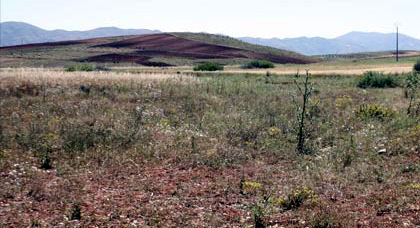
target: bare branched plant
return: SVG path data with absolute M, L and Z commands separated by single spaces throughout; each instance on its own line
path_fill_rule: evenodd
M 312 95 L 313 87 L 312 83 L 310 83 L 309 78 L 310 76 L 309 69 L 305 69 L 306 73 L 304 80 L 303 78 L 303 85 L 297 81 L 300 77 L 299 70 L 295 76 L 297 78 L 293 80 L 297 88 L 298 92 L 298 96 L 301 97 L 302 101 L 300 103 L 295 101 L 296 106 L 298 115 L 297 117 L 298 121 L 298 126 L 297 139 L 298 141 L 296 149 L 299 154 L 303 154 L 307 153 L 305 146 L 306 133 L 305 124 L 305 119 L 308 107 L 308 102 L 311 95 Z

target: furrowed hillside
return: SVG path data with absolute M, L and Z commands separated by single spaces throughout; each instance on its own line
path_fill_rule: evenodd
M 95 39 L 42 43 L 5 47 L 0 48 L 0 63 L 3 67 L 17 64 L 18 63 L 23 66 L 60 66 L 80 62 L 88 62 L 116 65 L 168 66 L 189 65 L 207 61 L 215 62 L 226 65 L 231 64 L 241 64 L 247 62 L 251 59 L 261 59 L 271 61 L 275 63 L 284 64 L 288 63 L 303 64 L 312 63 L 317 61 L 317 59 L 303 56 L 296 53 L 273 48 L 250 44 L 232 38 L 215 35 L 205 34 L 181 33 L 174 34 L 164 33 L 147 35 L 99 38 Z

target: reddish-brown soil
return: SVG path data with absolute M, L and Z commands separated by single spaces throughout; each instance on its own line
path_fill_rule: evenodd
M 98 62 L 111 62 L 115 63 L 124 62 L 131 62 L 140 63 L 148 60 L 152 57 L 138 55 L 136 56 L 132 55 L 114 54 L 104 54 L 106 55 L 101 55 L 90 57 L 86 59 L 87 61 Z
M 265 167 L 249 164 L 241 168 L 229 167 L 221 169 L 213 169 L 202 166 L 193 167 L 173 166 L 166 167 L 157 165 L 140 167 L 130 166 L 112 169 L 62 177 L 55 170 L 45 171 L 18 164 L 9 172 L 0 172 L 4 184 L 0 190 L 0 226 L 11 227 L 29 227 L 35 221 L 42 221 L 42 227 L 54 224 L 58 227 L 236 227 L 253 227 L 252 205 L 259 200 L 256 193 L 240 193 L 240 178 L 253 179 L 268 175 L 274 180 L 281 180 L 271 185 L 280 186 L 296 179 L 291 172 L 284 170 L 274 174 L 270 170 L 279 170 L 271 165 Z M 340 195 L 320 189 L 317 190 L 324 205 L 320 208 L 299 208 L 265 217 L 267 223 L 272 227 L 283 227 L 300 228 L 309 227 L 305 221 L 310 217 L 310 213 L 325 210 L 335 211 L 336 216 L 343 222 L 348 219 L 344 227 L 358 227 L 363 228 L 378 227 L 418 227 L 420 222 L 418 202 L 412 202 L 412 208 L 398 211 L 377 208 L 376 201 L 393 201 L 396 197 L 395 192 L 384 187 L 360 196 L 353 196 L 350 189 L 348 194 Z M 70 215 L 73 201 L 80 201 L 82 220 L 69 221 L 66 217 Z M 404 222 L 411 225 L 403 226 Z M 417 194 L 413 192 L 405 194 Z
M 169 51 L 153 50 L 149 50 L 147 51 L 138 51 L 137 53 L 139 54 L 151 56 L 165 56 L 178 57 L 189 58 L 208 59 L 212 59 L 216 58 L 225 59 L 231 58 L 227 56 L 216 56 L 212 54 L 198 53 L 181 52 Z
M 106 54 L 102 55 L 94 56 L 84 59 L 84 61 L 95 62 L 103 63 L 108 62 L 116 63 L 127 62 L 141 64 L 147 66 L 156 66 L 161 67 L 168 66 L 172 66 L 172 65 L 161 62 L 154 62 L 148 61 L 153 57 L 142 55 L 137 55 L 117 54 Z
M 146 35 L 120 41 L 102 45 L 98 45 L 102 47 L 125 48 L 133 48 L 148 51 L 152 50 L 157 51 L 163 51 L 171 53 L 187 53 L 194 56 L 194 54 L 199 55 L 196 57 L 200 57 L 200 55 L 210 55 L 215 57 L 213 58 L 237 58 L 246 57 L 243 53 L 242 54 L 243 50 L 235 48 L 223 46 L 209 44 L 197 41 L 194 41 L 177 37 L 173 35 L 167 34 L 157 34 L 155 35 Z
M 183 38 L 170 34 L 162 33 L 164 34 L 158 34 L 135 36 L 120 37 L 116 40 L 112 41 L 108 38 L 102 38 L 55 42 L 39 43 L 2 47 L 0 47 L 0 51 L 8 51 L 37 48 L 46 48 L 51 49 L 61 47 L 80 45 L 93 51 L 96 55 L 86 58 L 80 58 L 81 61 L 118 63 L 123 62 L 130 62 L 150 66 L 170 66 L 169 64 L 160 62 L 148 62 L 154 57 L 173 57 L 193 59 L 263 59 L 282 64 L 287 63 L 293 63 L 302 64 L 309 63 L 310 60 L 298 57 L 294 57 L 286 54 L 280 55 L 255 51 L 233 47 L 213 44 Z M 113 53 L 112 48 L 119 49 L 123 48 L 127 50 L 132 50 L 132 53 Z M 105 50 L 100 48 L 109 48 Z
M 288 56 L 283 56 L 270 54 L 260 53 L 248 50 L 225 46 L 210 44 L 203 42 L 185 39 L 169 34 L 154 34 L 152 35 L 148 35 L 140 36 L 119 41 L 95 46 L 96 47 L 127 48 L 137 49 L 139 54 L 149 56 L 161 56 L 178 57 L 199 58 L 197 59 L 236 58 L 266 59 L 276 63 L 308 63 L 304 60 Z
M 91 44 L 95 43 L 93 39 L 89 39 L 91 40 L 82 40 L 66 41 L 54 42 L 38 43 L 28 44 L 12 46 L 0 47 L 0 50 L 7 50 L 20 49 L 39 48 L 50 48 L 62 46 L 76 45 L 85 44 Z

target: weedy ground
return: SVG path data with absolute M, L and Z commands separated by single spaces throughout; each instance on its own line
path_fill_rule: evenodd
M 300 99 L 297 93 L 293 75 L 253 74 L 202 74 L 196 75 L 99 72 L 65 72 L 58 69 L 0 69 L 0 227 L 51 227 L 55 226 L 82 227 L 277 227 L 420 227 L 420 132 L 419 117 L 405 114 L 409 103 L 402 87 L 377 89 L 357 87 L 357 76 L 317 75 L 310 77 L 314 89 L 306 117 L 306 155 L 296 154 L 296 136 L 297 116 Z

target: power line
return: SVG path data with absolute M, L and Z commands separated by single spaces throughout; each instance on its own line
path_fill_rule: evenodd
M 399 59 L 399 34 L 398 25 L 396 28 L 396 60 L 398 63 Z

